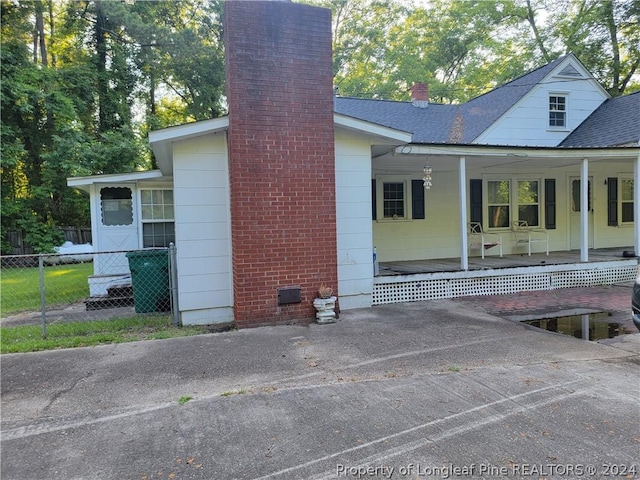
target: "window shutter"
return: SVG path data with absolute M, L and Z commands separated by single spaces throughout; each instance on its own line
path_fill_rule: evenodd
M 423 180 L 411 180 L 412 200 L 412 219 L 425 219 L 425 192 Z
M 545 229 L 556 229 L 556 198 L 555 179 L 545 179 Z
M 607 187 L 608 193 L 607 197 L 608 209 L 608 226 L 618 226 L 618 179 L 615 177 L 609 177 L 607 180 Z
M 482 224 L 482 179 L 470 179 L 470 222 L 478 222 Z
M 376 179 L 372 179 L 371 181 L 372 203 L 372 220 L 377 220 L 377 212 L 376 191 Z

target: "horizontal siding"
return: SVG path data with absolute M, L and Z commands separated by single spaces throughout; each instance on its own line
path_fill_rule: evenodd
M 473 142 L 480 144 L 503 145 L 556 146 L 574 129 L 581 123 L 607 98 L 595 82 L 584 80 L 569 81 L 549 80 L 537 86 L 517 104 L 478 138 Z M 567 124 L 567 130 L 548 130 L 548 98 L 551 93 L 566 94 L 568 99 Z
M 365 137 L 357 137 L 337 130 L 335 134 L 336 166 L 337 249 L 338 259 L 338 290 L 341 300 L 341 308 L 346 309 L 371 305 L 371 294 L 373 287 L 371 201 L 371 164 L 370 141 Z M 349 301 L 350 297 L 358 300 Z
M 207 135 L 175 143 L 174 148 L 174 192 L 176 216 L 176 239 L 178 262 L 179 307 L 183 315 L 183 323 L 216 323 L 215 312 L 223 312 L 219 318 L 227 318 L 232 306 L 232 289 L 229 188 L 226 137 L 222 135 Z M 211 316 L 210 321 L 206 322 L 207 316 Z
M 234 312 L 232 307 L 222 307 L 221 308 L 190 310 L 181 309 L 181 317 L 183 325 L 205 325 L 234 322 Z

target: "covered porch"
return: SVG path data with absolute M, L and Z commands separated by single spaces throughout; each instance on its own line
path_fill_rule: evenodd
M 524 291 L 552 290 L 573 287 L 605 285 L 634 280 L 638 266 L 638 260 L 632 247 L 594 249 L 589 251 L 589 261 L 581 261 L 581 250 L 534 253 L 530 256 L 523 254 L 510 254 L 502 256 L 468 257 L 468 270 L 461 270 L 460 258 L 454 258 L 380 262 L 378 275 L 374 276 L 373 305 L 460 297 L 465 296 L 506 294 Z
M 631 260 L 636 262 L 634 247 L 625 247 L 594 249 L 589 251 L 589 262 L 581 262 L 581 250 L 561 251 L 551 251 L 548 256 L 544 252 L 534 253 L 530 256 L 526 254 L 512 254 L 500 256 L 487 255 L 483 260 L 480 256 L 468 257 L 468 271 L 481 271 L 527 267 L 572 265 L 579 264 L 598 264 L 618 261 L 626 264 Z M 439 259 L 415 260 L 409 261 L 392 261 L 380 263 L 378 276 L 382 277 L 386 276 L 409 275 L 431 273 L 454 272 L 461 271 L 460 258 L 443 258 Z

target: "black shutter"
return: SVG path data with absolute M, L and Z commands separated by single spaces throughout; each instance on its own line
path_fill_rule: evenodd
M 423 180 L 411 180 L 412 206 L 412 219 L 425 219 L 425 198 L 424 185 Z
M 545 229 L 556 229 L 556 198 L 555 179 L 545 179 Z
M 376 190 L 376 180 L 372 178 L 371 182 L 372 202 L 372 220 L 377 220 L 377 211 Z
M 607 186 L 608 194 L 607 198 L 608 208 L 608 226 L 618 226 L 618 179 L 615 177 L 609 177 L 607 180 Z
M 470 222 L 477 222 L 482 224 L 483 213 L 482 208 L 482 179 L 470 179 Z

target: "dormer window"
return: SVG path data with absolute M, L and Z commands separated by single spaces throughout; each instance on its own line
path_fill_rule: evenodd
M 567 96 L 559 94 L 551 94 L 549 97 L 549 128 L 558 128 L 563 129 L 567 127 Z

